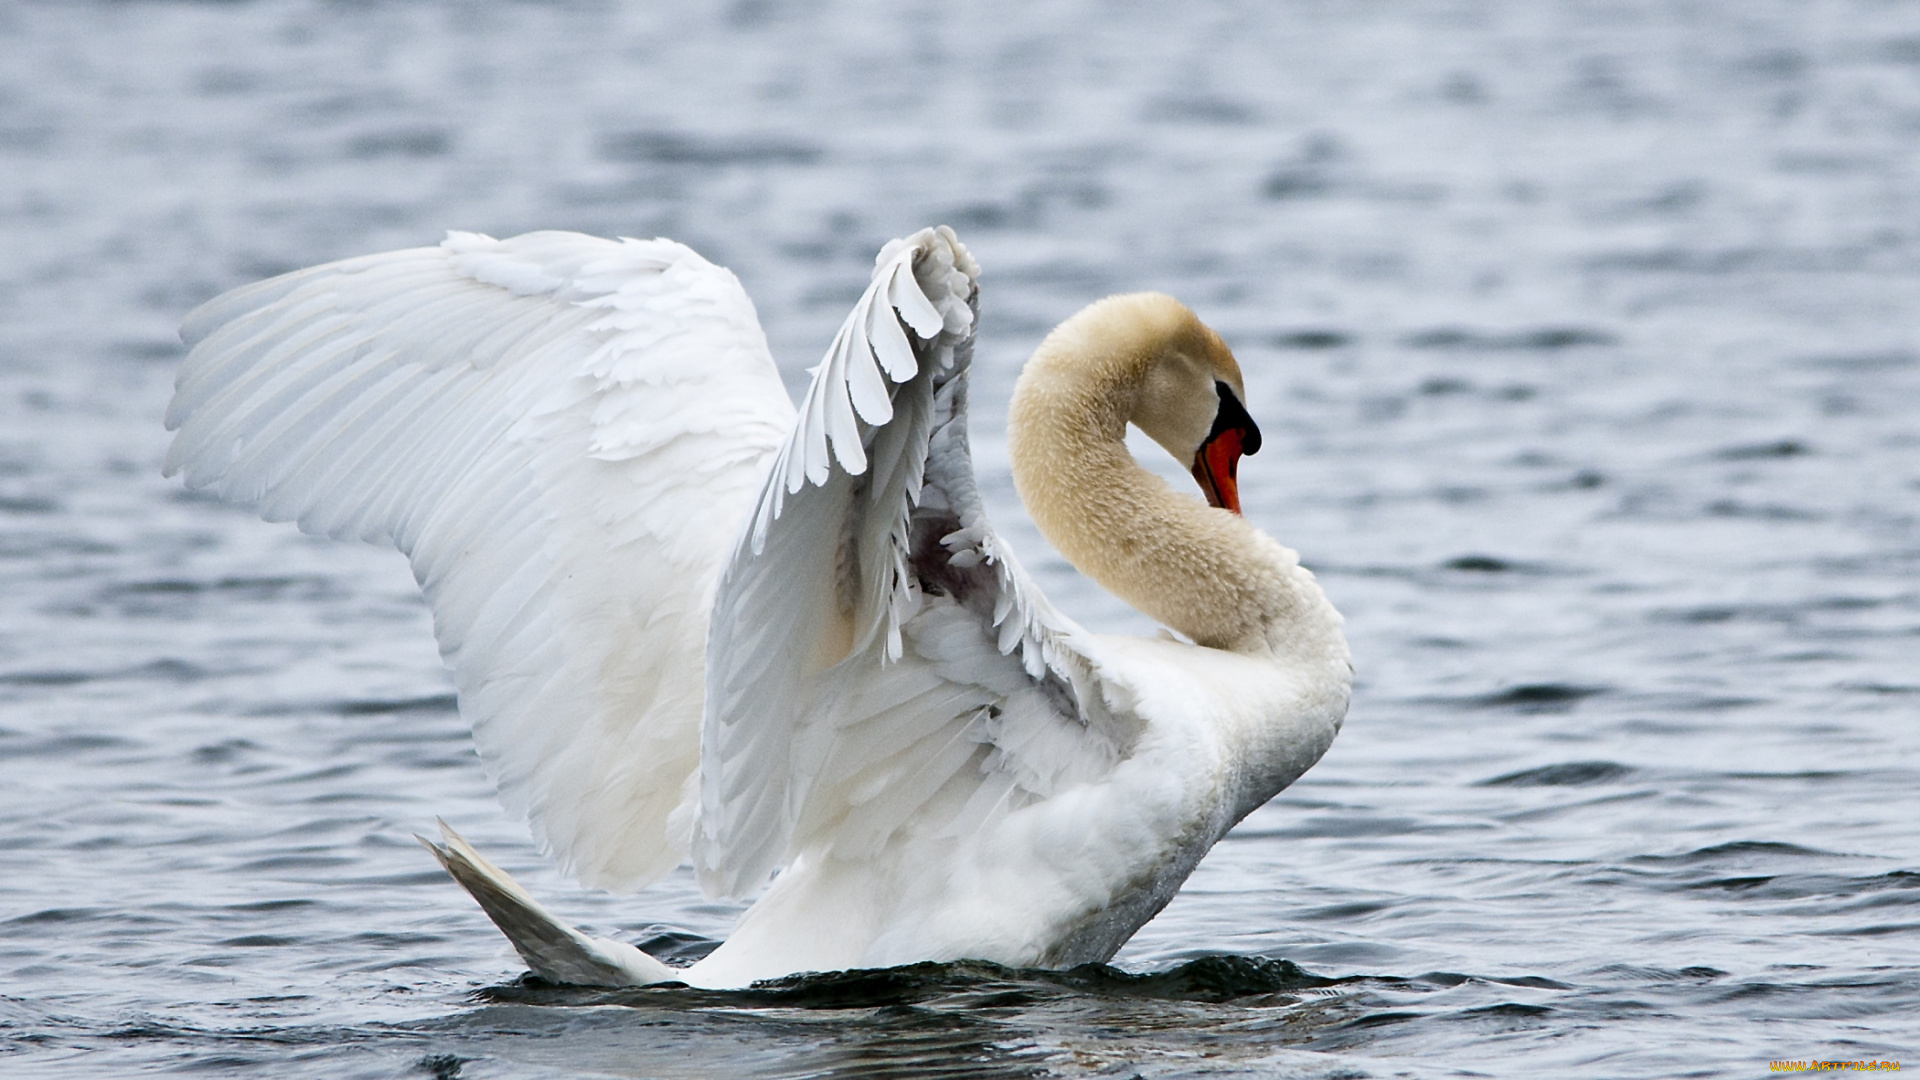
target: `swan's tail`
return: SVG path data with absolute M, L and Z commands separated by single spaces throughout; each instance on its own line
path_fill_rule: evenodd
M 431 851 L 446 870 L 474 898 L 537 975 L 552 982 L 594 986 L 625 987 L 680 980 L 677 971 L 628 943 L 588 936 L 558 920 L 505 872 L 479 854 L 463 837 L 441 820 L 442 842 L 436 843 L 416 834 L 416 838 Z

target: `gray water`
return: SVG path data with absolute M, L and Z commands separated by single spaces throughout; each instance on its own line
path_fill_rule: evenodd
M 1905 3 L 778 3 L 0 3 L 0 1071 L 7 1075 L 458 1076 L 1756 1076 L 1775 1059 L 1905 1060 L 1920 1037 L 1920 7 Z M 742 276 L 792 384 L 819 355 L 887 237 L 952 223 L 986 267 L 975 428 L 991 508 L 1052 596 L 1094 628 L 1141 629 L 1141 619 L 1075 577 L 1026 524 L 1006 478 L 1000 409 L 1019 362 L 1050 325 L 1105 292 L 1157 288 L 1186 298 L 1237 348 L 1267 447 L 1242 468 L 1248 516 L 1302 553 L 1346 615 L 1360 676 L 1347 728 L 1321 765 L 1233 833 L 1108 969 L 1062 977 L 962 966 L 813 980 L 747 994 L 594 993 L 540 985 L 409 836 L 443 814 L 570 919 L 662 949 L 723 937 L 738 908 L 704 901 L 683 875 L 636 898 L 588 893 L 555 874 L 491 798 L 399 556 L 311 539 L 180 490 L 157 475 L 181 315 L 227 287 L 338 256 L 435 242 L 446 227 L 506 235 L 536 227 L 682 239 Z

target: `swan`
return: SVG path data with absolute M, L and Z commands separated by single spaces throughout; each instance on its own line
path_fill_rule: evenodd
M 1051 606 L 985 519 L 965 427 L 980 268 L 951 230 L 940 226 L 889 243 L 796 409 L 785 393 L 750 301 L 733 275 L 680 244 L 540 231 L 503 240 L 454 231 L 441 245 L 348 259 L 246 286 L 207 302 L 186 319 L 165 473 L 313 533 L 393 544 L 408 556 L 479 751 L 506 807 L 527 819 L 540 847 L 587 886 L 633 892 L 688 861 L 709 896 L 758 897 L 720 947 L 685 969 L 566 925 L 446 825 L 430 848 L 544 978 L 583 984 L 736 987 L 787 974 L 967 958 L 1045 968 L 1106 961 L 1168 901 L 1218 838 L 1322 757 L 1346 715 L 1352 670 L 1339 616 L 1295 554 L 1240 517 L 1236 463 L 1260 446 L 1236 358 L 1221 338 L 1174 298 L 1145 292 L 1097 301 L 1048 335 L 1020 374 L 1010 407 L 1009 448 L 1016 489 L 1044 535 L 1082 572 L 1168 629 L 1155 639 L 1091 634 Z M 1131 423 L 1192 470 L 1205 502 L 1140 467 L 1123 442 Z

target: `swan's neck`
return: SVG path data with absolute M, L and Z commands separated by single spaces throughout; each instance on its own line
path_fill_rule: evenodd
M 1206 505 L 1198 496 L 1177 492 L 1134 460 L 1124 438 L 1167 328 L 1103 325 L 1076 317 L 1048 336 L 1022 373 L 1010 408 L 1009 448 L 1016 487 L 1041 531 L 1073 565 L 1137 609 L 1203 645 L 1256 656 L 1340 649 L 1339 618 L 1294 553 L 1232 513 Z

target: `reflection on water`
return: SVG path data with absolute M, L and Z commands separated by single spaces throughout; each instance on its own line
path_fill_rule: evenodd
M 609 992 L 550 986 L 530 977 L 480 994 L 491 1005 L 463 1018 L 459 1028 L 553 1024 L 556 1008 L 601 1008 L 606 1028 L 618 1031 L 681 1028 L 696 1016 L 694 1038 L 751 1035 L 755 1040 L 813 1048 L 801 1062 L 784 1055 L 747 1070 L 754 1076 L 964 1076 L 1019 1077 L 1054 1075 L 1058 1065 L 1084 1069 L 1099 1058 L 1114 1066 L 1125 1062 L 1086 1038 L 1089 1027 L 1107 1026 L 1166 1041 L 1166 1057 L 1201 1055 L 1246 1068 L 1309 1057 L 1285 1051 L 1311 1042 L 1320 1010 L 1299 1008 L 1303 997 L 1335 984 L 1284 962 L 1215 956 L 1154 975 L 1134 975 L 1096 964 L 1068 972 L 1022 972 L 981 963 L 923 964 L 898 969 L 788 978 L 747 991 L 715 992 L 672 987 Z M 642 1033 L 637 1040 L 648 1054 L 660 1053 L 657 1041 Z M 545 1009 L 512 1011 L 510 1005 L 539 1005 Z M 615 1036 L 612 1042 L 635 1042 L 635 1036 Z
M 1913 823 L 1920 626 L 1920 325 L 1919 32 L 1901 4 L 1581 5 L 920 5 L 257 2 L 0 5 L 0 722 L 0 1072 L 23 1075 L 635 1076 L 1750 1075 L 1771 1059 L 1897 1059 L 1920 1038 L 1920 848 Z M 1027 525 L 1007 479 L 998 409 L 1025 354 L 1052 324 L 1103 292 L 1157 287 L 1187 299 L 1235 345 L 1269 446 L 1242 471 L 1248 516 L 1301 551 L 1346 615 L 1361 677 L 1347 728 L 1324 762 L 1231 835 L 1111 968 L 1037 974 L 964 964 L 805 978 L 737 994 L 543 987 L 410 838 L 442 814 L 568 917 L 685 960 L 726 934 L 738 906 L 705 901 L 684 873 L 636 898 L 584 893 L 555 874 L 498 808 L 457 715 L 414 586 L 391 553 L 306 539 L 159 479 L 180 315 L 226 287 L 335 256 L 434 242 L 443 228 L 677 236 L 742 275 L 791 383 L 819 356 L 885 239 L 940 220 L 957 226 L 985 267 L 975 452 L 992 512 L 1054 600 L 1092 626 L 1140 631 L 1146 624 L 1073 574 Z

